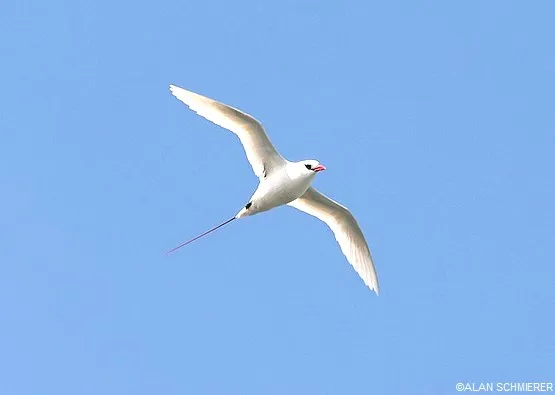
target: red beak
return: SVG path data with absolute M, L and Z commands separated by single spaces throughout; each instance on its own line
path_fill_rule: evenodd
M 318 172 L 321 171 L 326 170 L 326 167 L 322 165 L 319 165 L 317 166 L 312 169 L 314 172 Z

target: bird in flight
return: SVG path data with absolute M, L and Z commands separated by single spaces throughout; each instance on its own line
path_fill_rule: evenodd
M 194 238 L 168 251 L 170 253 L 210 233 L 235 220 L 263 212 L 282 205 L 288 205 L 316 217 L 326 223 L 333 233 L 343 253 L 367 286 L 378 294 L 379 290 L 377 275 L 368 245 L 358 224 L 349 210 L 321 193 L 311 186 L 316 174 L 327 169 L 316 160 L 304 160 L 297 162 L 290 162 L 280 155 L 272 144 L 261 123 L 251 116 L 235 108 L 171 84 L 170 92 L 197 114 L 237 135 L 243 145 L 247 158 L 259 180 L 258 187 L 248 202 L 235 216 Z

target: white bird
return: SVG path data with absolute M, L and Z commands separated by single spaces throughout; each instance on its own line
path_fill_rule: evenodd
M 201 95 L 170 84 L 170 91 L 178 99 L 199 115 L 216 124 L 231 131 L 238 136 L 245 150 L 246 155 L 259 181 L 258 187 L 246 205 L 232 218 L 202 234 L 172 249 L 168 253 L 172 252 L 210 233 L 234 220 L 256 214 L 286 204 L 316 217 L 326 223 L 334 234 L 343 253 L 367 286 L 378 294 L 379 286 L 376 272 L 368 245 L 360 228 L 355 219 L 348 209 L 319 192 L 311 186 L 316 174 L 327 168 L 315 160 L 305 160 L 298 162 L 291 162 L 282 157 L 273 146 L 260 122 L 251 116 L 239 110 Z

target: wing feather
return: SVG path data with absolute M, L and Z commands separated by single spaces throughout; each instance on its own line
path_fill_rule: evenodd
M 170 90 L 174 96 L 185 104 L 199 115 L 212 122 L 224 128 L 229 130 L 238 136 L 244 148 L 247 158 L 251 165 L 255 174 L 260 178 L 264 176 L 264 172 L 269 173 L 272 169 L 284 164 L 285 160 L 277 151 L 271 142 L 260 122 L 253 117 L 239 110 L 227 105 L 193 92 L 188 91 L 174 85 L 170 85 Z
M 332 231 L 344 255 L 369 288 L 379 294 L 379 287 L 377 275 L 370 251 L 361 229 L 350 211 L 345 207 L 322 194 L 318 191 L 311 187 L 299 198 L 289 203 L 289 205 L 316 217 L 326 223 Z

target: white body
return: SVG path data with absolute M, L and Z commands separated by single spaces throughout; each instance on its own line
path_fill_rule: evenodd
M 312 215 L 325 222 L 333 232 L 343 253 L 368 287 L 378 293 L 379 289 L 377 275 L 367 243 L 357 222 L 348 209 L 327 197 L 311 187 L 316 173 L 326 169 L 318 161 L 308 160 L 297 162 L 289 162 L 281 156 L 272 144 L 260 122 L 251 116 L 239 110 L 201 95 L 170 85 L 170 89 L 173 95 L 198 114 L 236 134 L 244 147 L 247 158 L 260 181 L 258 187 L 245 207 L 238 212 L 236 216 L 205 233 L 177 247 L 172 251 L 213 231 L 235 219 L 246 217 L 286 204 Z
M 312 172 L 308 174 L 295 163 L 287 161 L 283 167 L 265 177 L 261 178 L 259 185 L 257 189 L 249 201 L 253 204 L 247 209 L 243 208 L 236 216 L 238 218 L 248 216 L 263 212 L 279 206 L 287 204 L 302 196 L 307 191 L 315 177 L 316 173 Z

